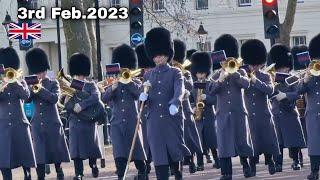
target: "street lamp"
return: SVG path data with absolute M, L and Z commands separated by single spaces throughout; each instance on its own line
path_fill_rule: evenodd
M 202 22 L 201 22 L 198 30 L 197 33 L 199 37 L 200 49 L 202 51 L 204 50 L 204 46 L 206 42 L 208 33 L 209 32 L 205 31 L 204 26 L 202 24 Z
M 2 23 L 3 27 L 4 26 L 6 33 L 9 43 L 9 46 L 12 47 L 12 42 L 9 38 L 8 36 L 9 26 L 10 23 L 14 23 L 13 22 L 10 15 L 9 15 L 7 10 L 6 15 L 4 21 Z

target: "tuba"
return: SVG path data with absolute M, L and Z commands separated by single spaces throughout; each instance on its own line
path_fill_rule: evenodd
M 201 120 L 202 115 L 204 110 L 205 105 L 203 101 L 201 100 L 201 96 L 203 93 L 203 89 L 200 89 L 200 87 L 197 91 L 196 104 L 196 108 L 194 114 L 194 119 L 197 121 Z
M 68 96 L 69 97 L 73 97 L 73 95 L 74 95 L 76 91 L 75 89 L 70 87 L 71 83 L 71 80 L 67 77 L 65 75 L 63 71 L 63 67 L 59 72 L 57 76 L 57 79 L 59 83 L 61 90 L 61 94 L 64 95 Z

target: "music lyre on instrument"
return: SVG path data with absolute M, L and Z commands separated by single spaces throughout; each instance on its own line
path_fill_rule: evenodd
M 307 78 L 302 78 L 302 76 L 308 73 L 309 73 L 314 76 L 320 76 L 320 60 L 314 60 L 309 64 L 308 68 L 294 75 L 292 75 L 285 79 L 285 82 L 290 86 L 295 84 Z M 291 80 L 293 81 L 290 81 Z
M 203 90 L 205 89 L 206 83 L 202 80 L 198 82 L 195 82 L 194 84 L 194 88 L 197 89 L 196 106 L 196 108 L 194 114 L 194 119 L 197 121 L 201 120 L 202 115 L 204 110 L 205 105 L 201 98 L 202 93 L 203 95 Z
M 145 101 L 141 102 L 137 118 L 137 120 L 134 134 L 131 146 L 129 153 L 129 155 L 126 167 L 123 178 L 122 180 L 124 180 L 126 179 L 126 175 L 128 171 L 130 162 L 131 162 L 133 152 L 135 145 L 136 139 L 138 134 L 141 118 L 141 117 L 145 102 L 143 102 Z M 144 83 L 144 93 L 146 93 L 146 95 L 151 87 L 150 82 L 148 81 Z

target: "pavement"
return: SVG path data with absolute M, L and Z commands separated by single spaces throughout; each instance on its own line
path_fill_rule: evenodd
M 260 155 L 260 162 L 257 166 L 257 176 L 252 178 L 246 178 L 249 180 L 299 180 L 305 180 L 310 171 L 310 163 L 309 159 L 307 155 L 307 150 L 305 149 L 303 150 L 304 160 L 304 167 L 299 171 L 292 171 L 291 166 L 292 160 L 288 156 L 288 152 L 286 149 L 284 152 L 284 164 L 282 173 L 277 173 L 274 175 L 269 175 L 268 171 L 267 166 L 264 165 L 264 157 Z M 85 179 L 92 180 L 96 179 L 103 180 L 117 180 L 117 177 L 115 173 L 115 167 L 112 155 L 112 147 L 108 146 L 110 147 L 106 147 L 106 167 L 100 170 L 100 174 L 99 178 L 92 178 L 91 174 L 91 170 L 87 161 L 84 163 L 85 167 Z M 220 174 L 220 169 L 212 169 L 212 164 L 205 164 L 205 171 L 200 172 L 190 175 L 188 171 L 188 166 L 184 166 L 184 180 L 219 180 Z M 233 158 L 233 179 L 239 180 L 242 179 L 247 179 L 243 177 L 242 168 L 239 161 L 239 158 Z M 73 163 L 62 164 L 65 175 L 65 180 L 71 180 L 74 175 Z M 13 180 L 23 180 L 23 172 L 21 167 L 17 169 L 13 170 Z M 126 180 L 132 180 L 136 172 L 134 165 L 131 163 L 128 175 Z M 51 165 L 51 174 L 47 175 L 46 179 L 51 180 L 55 180 L 56 178 L 55 170 L 53 165 Z M 149 177 L 150 180 L 156 179 L 153 167 L 151 173 Z M 35 180 L 37 179 L 35 169 L 32 169 L 32 179 Z M 98 159 L 98 164 L 100 167 L 100 162 Z M 172 176 L 169 180 L 174 179 Z

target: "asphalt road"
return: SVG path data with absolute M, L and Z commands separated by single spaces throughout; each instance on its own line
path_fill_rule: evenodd
M 292 171 L 291 166 L 292 160 L 288 156 L 288 152 L 289 151 L 285 150 L 285 157 L 283 171 L 282 173 L 278 173 L 274 175 L 269 175 L 267 168 L 264 164 L 264 157 L 260 155 L 260 163 L 257 167 L 257 176 L 253 178 L 247 178 L 253 180 L 261 179 L 268 180 L 304 180 L 309 173 L 310 169 L 309 159 L 307 155 L 307 151 L 303 150 L 304 153 L 305 165 L 300 171 Z M 214 169 L 211 166 L 211 164 L 206 164 L 205 171 L 200 172 L 190 175 L 188 171 L 188 166 L 184 166 L 184 180 L 219 180 L 220 174 L 220 170 Z M 107 160 L 106 164 L 106 168 L 100 170 L 100 176 L 96 179 L 101 179 L 116 180 L 115 169 L 113 160 L 112 155 L 112 151 L 110 147 L 108 147 L 106 152 Z M 244 179 L 242 172 L 242 168 L 240 165 L 239 158 L 233 158 L 233 179 L 238 179 L 236 180 Z M 65 173 L 65 179 L 70 180 L 74 176 L 73 163 L 69 163 L 67 164 L 63 164 L 63 168 Z M 21 167 L 13 171 L 14 180 L 23 180 L 23 173 Z M 85 179 L 89 179 L 93 180 L 91 174 L 91 170 L 89 167 L 88 162 L 85 162 Z M 129 173 L 127 177 L 128 180 L 132 180 L 136 172 L 134 166 L 131 164 Z M 54 180 L 56 175 L 55 171 L 53 166 L 51 166 L 51 174 L 48 175 L 46 179 L 50 180 Z M 150 179 L 156 179 L 153 169 L 150 175 Z M 32 173 L 33 179 L 36 180 L 36 173 L 33 168 Z M 98 166 L 100 163 L 98 160 Z M 170 179 L 174 179 L 173 177 Z

